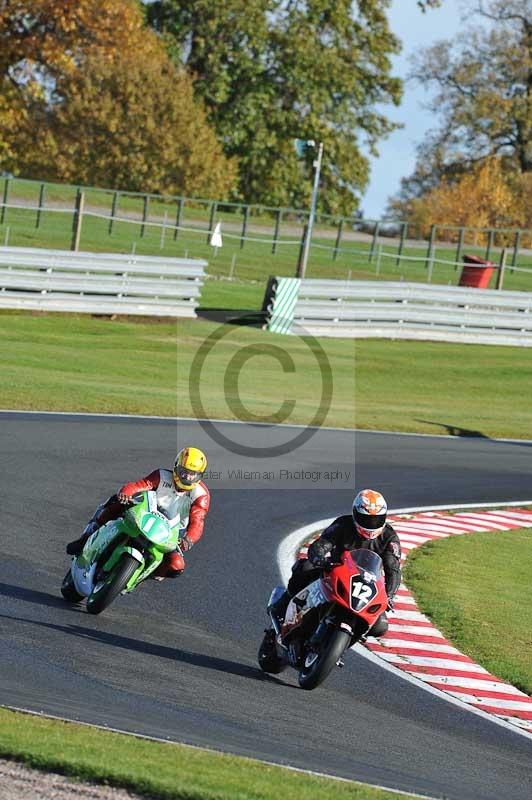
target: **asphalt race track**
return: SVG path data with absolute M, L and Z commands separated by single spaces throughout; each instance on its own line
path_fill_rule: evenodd
M 0 413 L 0 442 L 2 457 L 2 557 L 0 564 L 0 703 L 268 760 L 451 800 L 529 800 L 532 796 L 532 741 L 444 701 L 349 652 L 344 670 L 336 670 L 324 686 L 309 694 L 297 688 L 294 672 L 270 679 L 257 669 L 255 657 L 265 620 L 264 608 L 271 586 L 278 581 L 277 544 L 295 527 L 349 511 L 354 486 L 380 488 L 392 507 L 451 503 L 523 500 L 532 496 L 532 445 L 477 438 L 445 438 L 320 431 L 294 453 L 254 461 L 258 476 L 231 476 L 228 471 L 253 462 L 213 441 L 197 422 Z M 119 598 L 101 617 L 90 617 L 82 607 L 70 607 L 61 600 L 59 586 L 68 566 L 63 543 L 76 536 L 97 503 L 125 481 L 171 463 L 177 448 L 188 442 L 204 447 L 210 458 L 213 503 L 206 534 L 187 559 L 188 569 L 177 581 L 151 582 L 133 596 Z M 217 428 L 223 435 L 240 438 L 236 448 L 272 445 L 288 432 L 262 426 L 224 424 Z M 277 466 L 312 470 L 315 477 L 279 476 Z M 351 475 L 334 480 L 317 474 L 333 467 Z

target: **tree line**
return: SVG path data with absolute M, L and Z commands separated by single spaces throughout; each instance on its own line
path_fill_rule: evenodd
M 393 75 L 392 58 L 401 45 L 390 29 L 387 12 L 391 0 L 159 0 L 143 3 L 138 0 L 0 0 L 0 170 L 22 176 L 146 192 L 220 198 L 276 206 L 307 207 L 311 196 L 313 151 L 300 160 L 292 145 L 295 138 L 323 141 L 325 148 L 320 194 L 320 211 L 348 215 L 356 211 L 369 179 L 369 154 L 376 154 L 379 142 L 397 127 L 382 110 L 386 104 L 400 105 L 402 82 Z M 390 214 L 421 223 L 532 226 L 530 198 L 532 167 L 532 0 L 467 0 L 472 27 L 455 40 L 420 50 L 410 76 L 433 92 L 431 107 L 437 125 L 420 144 L 416 166 L 390 204 Z M 414 13 L 418 5 L 428 13 L 440 0 L 409 0 L 404 13 Z
M 273 205 L 307 205 L 311 191 L 312 153 L 305 164 L 296 157 L 293 138 L 323 140 L 327 154 L 321 194 L 323 210 L 350 214 L 369 180 L 367 150 L 375 151 L 378 141 L 395 127 L 380 110 L 381 103 L 400 103 L 401 82 L 391 74 L 391 56 L 400 48 L 386 17 L 388 0 L 334 0 L 162 0 L 144 5 L 137 0 L 79 0 L 74 4 L 57 0 L 0 0 L 0 168 L 20 175 L 95 184 L 133 190 L 230 198 Z

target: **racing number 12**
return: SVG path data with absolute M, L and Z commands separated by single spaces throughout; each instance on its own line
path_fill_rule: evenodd
M 367 602 L 371 598 L 372 592 L 372 588 L 369 586 L 360 582 L 353 582 L 352 589 L 352 596 Z

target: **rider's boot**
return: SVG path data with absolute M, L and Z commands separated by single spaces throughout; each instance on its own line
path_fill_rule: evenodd
M 99 525 L 94 521 L 90 521 L 79 538 L 67 544 L 66 551 L 68 555 L 77 556 L 81 553 L 89 537 L 98 529 Z
M 167 578 L 175 578 L 182 574 L 185 568 L 185 562 L 183 556 L 176 551 L 165 554 L 162 562 L 159 566 L 150 576 L 152 578 L 157 581 L 161 581 Z

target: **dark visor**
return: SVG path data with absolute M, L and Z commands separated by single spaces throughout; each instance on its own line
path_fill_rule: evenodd
M 190 485 L 197 482 L 201 479 L 203 473 L 189 470 L 183 467 L 178 467 L 177 472 L 179 479 L 184 485 Z
M 357 512 L 355 514 L 356 521 L 364 528 L 370 530 L 375 530 L 381 527 L 385 524 L 386 520 L 386 514 L 376 515 L 368 515 Z

